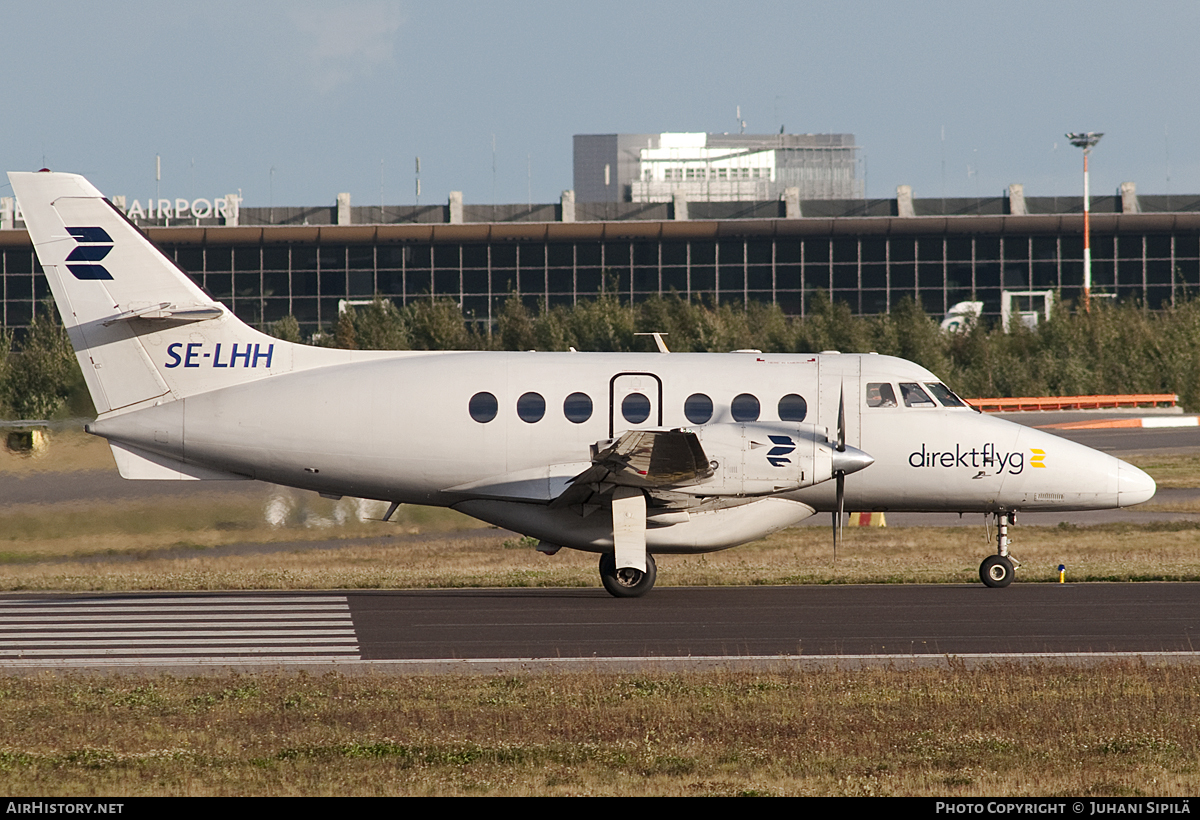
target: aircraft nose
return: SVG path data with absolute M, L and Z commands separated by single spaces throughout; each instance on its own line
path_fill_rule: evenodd
M 1137 467 L 1121 461 L 1118 467 L 1118 506 L 1123 507 L 1130 506 L 1145 502 L 1154 496 L 1156 489 L 1156 484 L 1152 477 Z
M 865 452 L 850 446 L 846 446 L 844 451 L 834 450 L 832 454 L 832 472 L 848 474 L 859 471 L 871 465 L 875 459 Z

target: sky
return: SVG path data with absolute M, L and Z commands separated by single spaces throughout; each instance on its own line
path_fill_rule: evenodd
M 572 134 L 738 131 L 738 109 L 749 133 L 854 133 L 869 198 L 894 198 L 896 185 L 909 184 L 917 197 L 996 197 L 1017 181 L 1029 196 L 1079 195 L 1083 157 L 1063 137 L 1068 130 L 1105 133 L 1090 157 L 1093 195 L 1113 194 L 1122 181 L 1136 181 L 1139 194 L 1200 193 L 1200 4 L 1193 2 L 835 2 L 558 0 L 554 2 L 475 2 L 207 0 L 201 3 L 0 1 L 0 170 L 57 169 L 85 174 L 108 196 L 211 198 L 240 190 L 246 206 L 333 205 L 339 192 L 349 192 L 355 205 L 415 203 L 415 158 L 421 157 L 421 203 L 445 202 L 451 190 L 462 190 L 465 203 L 554 202 L 572 183 Z M 155 155 L 161 157 L 161 182 L 155 179 Z

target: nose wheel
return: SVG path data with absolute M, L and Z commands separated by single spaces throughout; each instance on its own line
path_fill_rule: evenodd
M 610 553 L 601 555 L 599 563 L 599 570 L 602 582 L 606 590 L 615 597 L 622 598 L 640 597 L 650 591 L 656 581 L 656 564 L 651 554 L 646 553 L 646 572 L 628 567 L 617 569 L 615 556 Z
M 1013 580 L 1015 569 L 1012 561 L 1007 556 L 993 555 L 984 559 L 980 566 L 979 573 L 981 581 L 988 587 L 999 588 L 1008 586 Z
M 1016 511 L 995 512 L 997 527 L 997 554 L 989 556 L 982 561 L 979 570 L 979 577 L 984 585 L 994 588 L 1003 588 L 1011 584 L 1015 575 L 1015 562 L 1010 556 L 1008 550 L 1008 526 L 1015 523 Z

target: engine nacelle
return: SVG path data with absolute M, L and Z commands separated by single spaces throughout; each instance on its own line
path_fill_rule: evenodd
M 728 423 L 707 425 L 694 429 L 714 471 L 713 477 L 686 490 L 697 495 L 730 496 L 755 496 L 782 493 L 823 482 L 833 477 L 835 448 L 827 439 L 825 429 L 808 424 L 764 423 Z

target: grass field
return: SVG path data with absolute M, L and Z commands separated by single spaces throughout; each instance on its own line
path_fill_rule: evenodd
M 12 795 L 662 795 L 1189 796 L 1200 792 L 1200 668 L 1115 663 L 1084 670 L 1046 664 L 1005 664 L 980 669 L 826 670 L 773 674 L 524 675 L 491 677 L 417 677 L 271 674 L 141 678 L 56 676 L 0 679 L 0 792 Z

